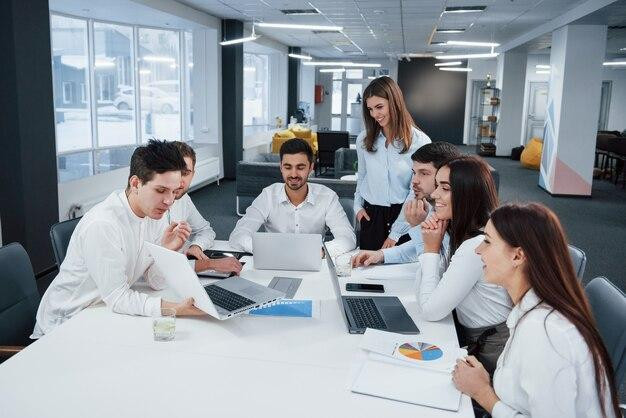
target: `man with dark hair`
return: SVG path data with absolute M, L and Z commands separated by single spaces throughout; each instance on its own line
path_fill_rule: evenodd
M 246 251 L 252 251 L 252 235 L 263 225 L 267 232 L 292 233 L 312 233 L 324 235 L 326 226 L 328 225 L 335 239 L 325 244 L 332 256 L 355 249 L 356 241 L 354 232 L 340 203 L 336 193 L 324 185 L 306 182 L 314 168 L 313 152 L 309 144 L 301 139 L 295 138 L 287 141 L 280 147 L 280 168 L 284 183 L 276 183 L 265 188 L 246 211 L 245 215 L 238 222 L 229 239 L 229 243 L 234 247 Z
M 425 220 L 431 208 L 431 204 L 427 201 L 436 188 L 435 179 L 436 172 L 447 161 L 460 155 L 459 151 L 454 145 L 441 141 L 425 144 L 416 150 L 411 156 L 413 163 L 413 175 L 411 180 L 413 193 L 409 195 L 401 212 L 397 218 L 406 224 L 411 240 L 401 245 L 374 251 L 362 251 L 353 258 L 353 266 L 377 264 L 382 262 L 389 264 L 415 262 L 417 258 L 423 251 L 423 242 L 419 225 Z M 443 243 L 447 246 L 447 237 Z
M 144 241 L 158 242 L 166 248 L 177 251 L 181 248 L 191 232 L 187 222 L 173 222 L 163 231 L 163 224 L 159 221 L 173 203 L 181 182 L 181 173 L 186 164 L 176 146 L 168 142 L 151 140 L 148 144 L 137 148 L 131 157 L 130 172 L 126 190 L 114 192 L 86 213 L 76 226 L 69 243 L 66 256 L 59 268 L 59 272 L 45 293 L 38 308 L 35 327 L 32 338 L 39 338 L 87 307 L 103 302 L 114 312 L 133 315 L 159 316 L 162 308 L 175 308 L 178 315 L 201 315 L 202 311 L 194 307 L 192 298 L 180 303 L 173 303 L 133 290 L 129 288 L 142 276 L 152 288 L 158 289 L 164 287 L 164 280 L 152 265 L 153 261 L 143 246 Z
M 183 248 L 184 252 L 195 259 L 194 266 L 195 271 L 214 270 L 222 272 L 233 272 L 237 274 L 241 271 L 242 265 L 235 257 L 226 257 L 219 259 L 210 259 L 203 251 L 212 247 L 216 235 L 210 224 L 199 212 L 187 193 L 195 173 L 196 154 L 192 147 L 182 141 L 175 141 L 174 144 L 182 155 L 186 166 L 182 173 L 180 188 L 176 192 L 176 199 L 169 211 L 169 217 L 171 221 L 184 221 L 188 223 L 191 229 L 191 235 Z

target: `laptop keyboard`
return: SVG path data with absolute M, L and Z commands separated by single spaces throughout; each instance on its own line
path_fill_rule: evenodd
M 359 328 L 387 329 L 387 326 L 379 312 L 373 300 L 374 299 L 362 298 L 346 298 L 346 301 L 352 313 L 356 323 L 355 325 Z
M 207 285 L 205 289 L 209 297 L 215 305 L 220 307 L 228 311 L 234 311 L 253 304 L 256 302 L 225 289 L 216 285 Z

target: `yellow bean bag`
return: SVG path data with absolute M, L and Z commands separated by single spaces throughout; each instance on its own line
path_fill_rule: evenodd
M 310 144 L 313 150 L 314 154 L 317 154 L 318 147 L 317 140 L 317 133 L 312 131 L 308 128 L 295 127 L 290 130 L 284 130 L 276 132 L 273 137 L 272 142 L 272 153 L 279 153 L 280 148 L 284 142 L 285 142 L 289 139 L 296 138 L 300 138 L 304 140 Z
M 526 168 L 538 170 L 540 166 L 543 142 L 540 138 L 532 138 L 528 143 L 524 149 L 521 154 L 520 161 L 522 166 Z

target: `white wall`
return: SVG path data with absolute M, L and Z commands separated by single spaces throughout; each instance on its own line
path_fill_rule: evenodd
M 520 133 L 520 145 L 526 145 L 526 130 L 528 111 L 528 107 L 530 96 L 530 82 L 549 82 L 550 74 L 537 74 L 537 70 L 536 65 L 550 65 L 550 54 L 529 54 L 527 58 L 526 77 L 524 95 L 524 100 L 522 118 L 522 129 Z
M 318 130 L 327 129 L 331 129 L 332 94 L 332 73 L 321 73 L 315 70 L 316 84 L 323 86 L 324 93 L 323 98 L 323 102 L 315 105 L 315 113 L 316 117 L 315 121 L 318 127 Z
M 315 82 L 315 68 L 311 66 L 300 65 L 299 84 L 298 101 L 303 101 L 309 103 L 310 107 L 310 114 L 311 120 L 315 118 L 314 90 Z
M 604 68 L 603 75 L 603 81 L 612 81 L 611 101 L 610 104 L 607 130 L 616 130 L 621 132 L 626 129 L 626 69 L 618 69 Z

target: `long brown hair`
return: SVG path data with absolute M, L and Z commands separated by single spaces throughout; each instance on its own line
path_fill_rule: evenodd
M 450 238 L 450 257 L 454 254 L 463 241 L 481 234 L 481 230 L 486 225 L 490 214 L 498 205 L 498 198 L 493 179 L 488 166 L 480 157 L 466 155 L 451 159 L 443 165 L 449 168 L 450 172 L 449 178 L 452 200 L 452 218 L 448 226 L 448 231 Z
M 366 129 L 366 134 L 364 142 L 365 148 L 370 152 L 375 152 L 374 143 L 381 131 L 381 127 L 371 115 L 367 107 L 367 99 L 371 97 L 376 96 L 388 100 L 389 106 L 389 118 L 391 141 L 396 141 L 402 145 L 401 153 L 407 152 L 412 143 L 412 128 L 416 126 L 411 116 L 406 107 L 401 90 L 395 81 L 389 77 L 384 76 L 375 79 L 368 85 L 363 93 L 362 108 L 362 112 Z
M 569 253 L 566 236 L 556 215 L 549 208 L 537 203 L 523 204 L 508 204 L 496 209 L 491 215 L 491 220 L 498 233 L 509 246 L 522 248 L 527 260 L 524 266 L 524 272 L 529 284 L 540 300 L 562 315 L 574 325 L 580 333 L 588 346 L 593 359 L 597 392 L 603 416 L 607 416 L 604 403 L 604 395 L 608 387 L 615 416 L 621 416 L 619 410 L 613 370 L 609 356 L 598 331 L 587 299 L 582 286 L 577 278 Z

